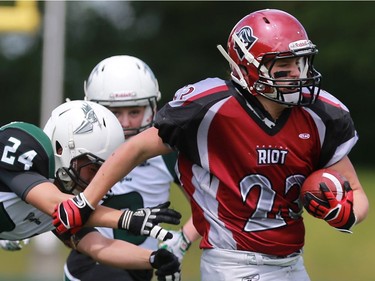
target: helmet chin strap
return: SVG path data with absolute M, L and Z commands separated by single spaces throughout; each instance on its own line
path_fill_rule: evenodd
M 232 59 L 224 49 L 221 45 L 217 45 L 217 47 L 220 52 L 229 63 L 232 68 L 238 73 L 240 79 L 239 79 L 233 75 L 233 71 L 231 74 L 232 79 L 237 83 L 243 88 L 249 90 L 248 87 L 247 83 L 239 67 Z

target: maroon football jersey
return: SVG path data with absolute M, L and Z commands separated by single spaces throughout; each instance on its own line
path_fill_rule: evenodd
M 348 154 L 358 139 L 350 114 L 343 104 L 327 92 L 322 91 L 316 103 L 308 108 L 302 107 L 286 108 L 278 120 L 274 122 L 256 99 L 241 93 L 232 82 L 215 78 L 211 78 L 182 88 L 176 93 L 174 99 L 163 107 L 158 113 L 155 124 L 163 141 L 179 151 L 177 168 L 183 188 L 191 198 L 194 225 L 202 236 L 201 247 L 253 251 L 272 255 L 285 256 L 302 248 L 304 244 L 304 226 L 301 214 L 303 207 L 299 199 L 300 188 L 305 178 L 316 169 L 334 164 Z

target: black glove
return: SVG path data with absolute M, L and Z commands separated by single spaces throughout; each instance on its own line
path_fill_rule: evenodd
M 180 222 L 181 214 L 173 209 L 169 209 L 170 202 L 166 202 L 153 207 L 137 209 L 136 211 L 125 210 L 119 219 L 118 224 L 118 229 L 125 229 L 131 232 L 136 235 L 140 235 L 149 236 L 164 241 L 173 237 L 171 233 L 157 225 L 160 223 L 165 223 L 177 225 L 181 223 Z
M 90 205 L 82 192 L 74 197 L 60 203 L 56 206 L 53 215 L 53 225 L 55 226 L 57 234 L 62 234 L 70 229 L 80 227 L 86 223 L 95 208 Z
M 149 259 L 150 263 L 153 268 L 157 269 L 155 273 L 158 281 L 164 281 L 168 280 L 175 281 L 181 281 L 181 274 L 180 263 L 175 255 L 164 249 L 159 249 L 159 250 L 152 252 Z

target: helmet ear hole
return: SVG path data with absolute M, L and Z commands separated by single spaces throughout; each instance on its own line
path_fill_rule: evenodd
M 263 17 L 263 19 L 266 24 L 270 24 L 270 21 L 266 18 L 268 17 Z
M 58 155 L 61 155 L 63 151 L 63 149 L 61 145 L 57 140 L 55 143 L 55 150 Z

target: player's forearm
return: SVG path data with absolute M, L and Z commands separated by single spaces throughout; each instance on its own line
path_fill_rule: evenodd
M 133 137 L 118 148 L 112 154 L 103 164 L 89 185 L 84 192 L 87 200 L 95 207 L 102 198 L 113 185 L 129 173 L 136 166 L 157 155 L 167 153 L 171 151 L 171 149 L 165 146 L 159 137 L 156 128 L 150 128 Z
M 32 205 L 47 214 L 52 216 L 54 210 L 57 204 L 73 196 L 61 192 L 55 185 L 50 182 L 44 182 L 32 188 L 27 195 L 25 199 L 27 203 Z
M 117 229 L 118 227 L 118 221 L 123 212 L 119 210 L 111 208 L 106 207 L 101 205 L 98 205 L 95 210 L 91 215 L 89 219 L 86 224 L 86 226 L 96 227 L 95 226 L 114 228 L 112 229 Z
M 192 221 L 192 217 L 190 217 L 190 219 L 185 223 L 183 227 L 183 231 L 184 233 L 191 243 L 192 243 L 200 238 L 201 238 L 200 234 L 199 234 L 194 226 Z
M 84 192 L 87 199 L 93 206 L 97 205 L 98 203 L 113 185 L 121 179 L 137 165 L 131 163 L 138 163 L 137 158 L 137 150 L 135 146 L 132 150 L 132 144 L 125 143 L 117 149 L 104 163 L 99 170 L 89 185 Z
M 369 202 L 367 197 L 363 190 L 355 190 L 354 193 L 354 201 L 353 208 L 357 219 L 356 224 L 360 223 L 361 222 L 367 217 L 368 213 L 369 206 Z
M 348 156 L 345 157 L 330 167 L 331 168 L 341 173 L 348 181 L 350 185 L 353 190 L 354 199 L 353 206 L 354 213 L 356 217 L 357 221 L 356 222 L 357 224 L 364 220 L 368 214 L 369 206 L 368 198 L 367 197 L 360 182 L 354 167 L 351 162 Z
M 78 250 L 83 253 L 91 257 L 100 263 L 124 269 L 150 269 L 152 268 L 149 262 L 151 251 L 120 240 L 110 239 L 106 238 L 97 232 L 92 232 L 83 237 L 83 238 L 78 245 Z

